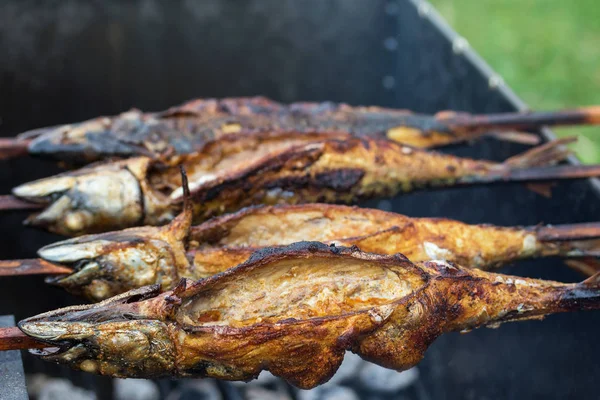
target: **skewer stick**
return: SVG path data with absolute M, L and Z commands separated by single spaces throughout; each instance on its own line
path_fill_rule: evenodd
M 10 327 L 8 328 L 0 328 L 0 351 L 25 349 L 40 348 L 49 347 L 48 344 L 43 343 L 36 340 L 26 335 L 17 327 Z
M 468 176 L 460 178 L 456 181 L 456 186 L 466 185 L 487 184 L 497 182 L 518 182 L 525 183 L 572 179 L 579 179 L 596 177 L 600 177 L 600 165 L 559 165 L 561 166 L 537 167 L 518 169 L 513 169 L 495 174 L 491 174 L 483 176 Z
M 564 166 L 538 167 L 534 168 L 511 171 L 506 180 L 511 182 L 520 181 L 537 181 L 561 179 L 576 179 L 594 177 L 600 176 L 600 165 L 566 165 Z
M 7 159 L 19 157 L 23 156 L 28 154 L 28 147 L 30 142 L 29 140 L 25 140 L 13 138 L 0 138 L 0 159 Z
M 590 223 L 564 224 L 553 226 L 546 226 L 531 228 L 536 231 L 538 239 L 542 241 L 565 241 L 580 240 L 600 238 L 600 222 L 594 222 Z
M 533 146 L 538 145 L 541 141 L 541 137 L 535 134 L 523 132 L 509 131 L 500 131 L 488 134 L 488 136 L 494 137 L 495 139 L 508 142 L 516 143 Z
M 13 276 L 28 275 L 51 274 L 68 274 L 73 272 L 72 269 L 62 266 L 50 263 L 42 259 L 25 259 L 23 260 L 4 260 L 0 261 L 0 276 Z
M 506 113 L 482 115 L 466 115 L 462 114 L 448 117 L 446 123 L 454 129 L 475 129 L 479 131 L 506 129 L 523 130 L 545 126 L 553 126 L 576 125 L 586 124 L 595 125 L 600 124 L 600 106 L 591 106 L 568 110 L 541 112 L 524 112 Z
M 44 208 L 46 205 L 30 202 L 23 200 L 11 195 L 0 195 L 0 210 L 16 210 L 39 209 Z

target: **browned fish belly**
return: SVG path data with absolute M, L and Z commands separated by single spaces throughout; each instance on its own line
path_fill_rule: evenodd
M 278 249 L 267 249 L 254 255 L 249 261 L 225 272 L 197 282 L 184 281 L 172 291 L 160 294 L 158 285 L 135 290 L 98 304 L 66 308 L 29 318 L 19 323 L 21 330 L 37 340 L 48 343 L 48 349 L 33 351 L 45 360 L 65 364 L 84 371 L 119 377 L 195 376 L 232 380 L 251 380 L 265 369 L 301 388 L 310 388 L 326 382 L 337 371 L 346 350 L 350 350 L 370 361 L 399 371 L 412 367 L 422 359 L 427 348 L 435 339 L 446 332 L 465 331 L 484 326 L 496 326 L 502 322 L 541 318 L 548 314 L 576 310 L 596 309 L 600 307 L 600 290 L 597 276 L 576 285 L 510 276 L 464 268 L 441 261 L 413 263 L 401 256 L 383 256 L 312 242 L 305 242 Z

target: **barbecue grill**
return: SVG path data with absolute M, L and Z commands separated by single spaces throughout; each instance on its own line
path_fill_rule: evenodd
M 160 110 L 189 98 L 264 95 L 282 102 L 325 100 L 403 108 L 426 113 L 447 109 L 481 113 L 521 110 L 526 107 L 487 65 L 469 48 L 468 43 L 449 28 L 427 2 L 414 0 L 356 2 L 338 1 L 218 1 L 164 3 L 148 0 L 129 2 L 34 2 L 8 1 L 0 5 L 0 49 L 5 56 L 1 65 L 0 132 L 4 137 L 36 127 L 82 120 L 101 114 L 112 115 L 134 106 L 146 110 Z M 436 341 L 406 386 L 391 391 L 352 376 L 338 385 L 363 398 L 467 399 L 588 397 L 595 392 L 595 379 L 600 373 L 600 346 L 596 339 L 600 318 L 598 313 L 552 315 L 547 321 L 503 325 L 500 330 L 482 329 L 465 335 L 445 335 Z M 550 200 L 519 186 L 483 187 L 414 193 L 397 199 L 368 202 L 364 205 L 414 216 L 443 216 L 471 223 L 491 223 L 501 225 L 524 225 L 594 221 L 600 216 L 597 182 L 591 181 L 558 183 Z M 16 320 L 79 302 L 60 290 L 47 286 L 39 276 L 0 280 L 0 315 L 13 314 Z M 20 223 L 26 213 L 1 214 L 2 259 L 31 258 L 37 249 L 60 238 L 22 227 Z M 64 377 L 104 398 L 112 394 L 112 380 L 45 364 L 24 353 L 25 374 L 41 373 Z M 6 193 L 17 184 L 59 172 L 53 164 L 31 159 L 2 161 L 1 193 Z M 525 146 L 488 139 L 445 150 L 461 156 L 501 160 L 525 150 Z M 561 266 L 561 260 L 528 261 L 517 273 L 563 281 L 580 281 L 579 275 Z M 250 390 L 242 385 L 210 381 L 223 398 L 243 398 Z M 275 379 L 262 385 L 294 399 L 305 395 Z M 187 383 L 166 380 L 156 383 L 162 395 L 183 389 Z M 551 131 L 538 132 L 546 140 L 553 137 Z

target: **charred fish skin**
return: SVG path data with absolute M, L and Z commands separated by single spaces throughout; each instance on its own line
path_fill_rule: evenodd
M 306 242 L 256 253 L 248 262 L 222 273 L 194 283 L 184 281 L 174 290 L 159 295 L 159 286 L 138 289 L 98 304 L 67 308 L 23 320 L 18 324 L 23 332 L 58 349 L 38 353 L 41 358 L 94 373 L 124 377 L 193 376 L 232 380 L 250 380 L 266 369 L 301 388 L 312 388 L 329 380 L 340 365 L 346 350 L 351 350 L 367 360 L 399 371 L 412 367 L 421 360 L 428 346 L 443 333 L 496 325 L 502 322 L 541 318 L 552 313 L 600 308 L 600 288 L 597 276 L 578 284 L 566 284 L 497 274 L 464 268 L 443 262 L 412 263 L 400 255 L 386 256 L 364 253 L 355 248 L 340 248 L 313 242 Z
M 32 137 L 28 147 L 29 153 L 36 156 L 64 162 L 71 165 L 80 165 L 112 157 L 120 157 L 125 158 L 140 155 L 146 155 L 150 154 L 148 150 L 135 141 L 135 132 L 144 129 L 144 116 L 139 110 L 131 110 L 114 117 L 100 117 L 78 123 L 64 125 L 43 129 L 38 129 L 32 132 L 26 132 L 20 137 Z M 149 137 L 152 137 L 149 125 L 145 130 Z M 127 139 L 128 135 L 132 139 Z
M 386 137 L 408 145 L 425 148 L 443 145 L 462 140 L 467 136 L 458 130 L 455 134 L 443 120 L 424 115 L 416 115 L 406 111 L 375 107 L 353 106 L 328 102 L 322 103 L 298 103 L 286 105 L 261 97 L 249 98 L 213 99 L 196 99 L 157 113 L 145 113 L 134 109 L 113 117 L 100 117 L 83 122 L 36 130 L 31 133 L 25 132 L 22 137 L 34 137 L 29 146 L 29 153 L 75 164 L 80 164 L 112 157 L 124 157 L 172 154 L 187 154 L 202 150 L 207 143 L 226 136 L 261 134 L 278 132 L 313 133 L 344 133 L 362 137 Z
M 285 105 L 262 97 L 237 98 L 192 100 L 161 112 L 147 113 L 134 109 L 113 117 L 100 117 L 78 123 L 38 129 L 24 133 L 17 138 L 17 148 L 22 148 L 23 141 L 28 141 L 29 153 L 68 162 L 75 165 L 115 157 L 149 156 L 160 157 L 169 154 L 185 154 L 202 151 L 207 143 L 226 137 L 242 137 L 253 135 L 292 133 L 298 134 L 309 133 L 337 134 L 342 133 L 365 138 L 385 138 L 416 148 L 431 148 L 476 139 L 486 133 L 505 140 L 534 144 L 540 143 L 538 136 L 513 131 L 535 128 L 545 125 L 598 124 L 600 112 L 598 106 L 553 112 L 510 113 L 491 115 L 473 115 L 466 113 L 443 111 L 431 116 L 375 106 L 351 106 L 346 104 L 329 102 L 317 103 L 302 102 Z

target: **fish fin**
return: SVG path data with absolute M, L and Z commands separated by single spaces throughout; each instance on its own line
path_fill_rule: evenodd
M 192 201 L 186 172 L 184 167 L 180 165 L 181 176 L 183 192 L 183 210 L 168 226 L 169 232 L 174 233 L 176 240 L 184 240 L 189 234 L 190 229 L 192 225 L 193 215 L 193 201 Z
M 487 136 L 492 137 L 497 140 L 508 142 L 517 143 L 527 145 L 537 145 L 541 142 L 541 138 L 536 134 L 526 132 L 512 131 L 498 131 L 488 133 Z
M 600 270 L 593 275 L 585 280 L 579 283 L 578 285 L 590 288 L 600 288 Z
M 539 167 L 552 165 L 564 160 L 568 156 L 573 152 L 564 146 L 577 140 L 575 137 L 568 137 L 549 142 L 531 149 L 521 154 L 508 158 L 503 164 L 513 169 L 524 169 L 534 167 Z M 551 198 L 554 183 L 550 182 L 547 183 L 541 182 L 539 183 L 526 183 L 525 187 L 537 194 L 547 198 Z
M 555 187 L 555 183 L 551 182 L 549 183 L 528 183 L 524 184 L 525 187 L 531 191 L 542 196 L 546 198 L 551 198 L 552 196 L 552 189 L 554 185 Z
M 187 279 L 185 278 L 181 278 L 179 282 L 175 288 L 173 290 L 173 294 L 178 296 L 182 293 L 187 289 Z
M 565 264 L 570 268 L 579 272 L 586 276 L 594 276 L 600 272 L 600 261 L 593 257 L 583 257 L 581 258 L 564 260 Z
M 508 158 L 503 164 L 512 168 L 526 168 L 552 165 L 564 160 L 573 152 L 564 146 L 574 142 L 578 139 L 575 137 L 566 137 L 546 143 L 531 149 L 521 154 Z

